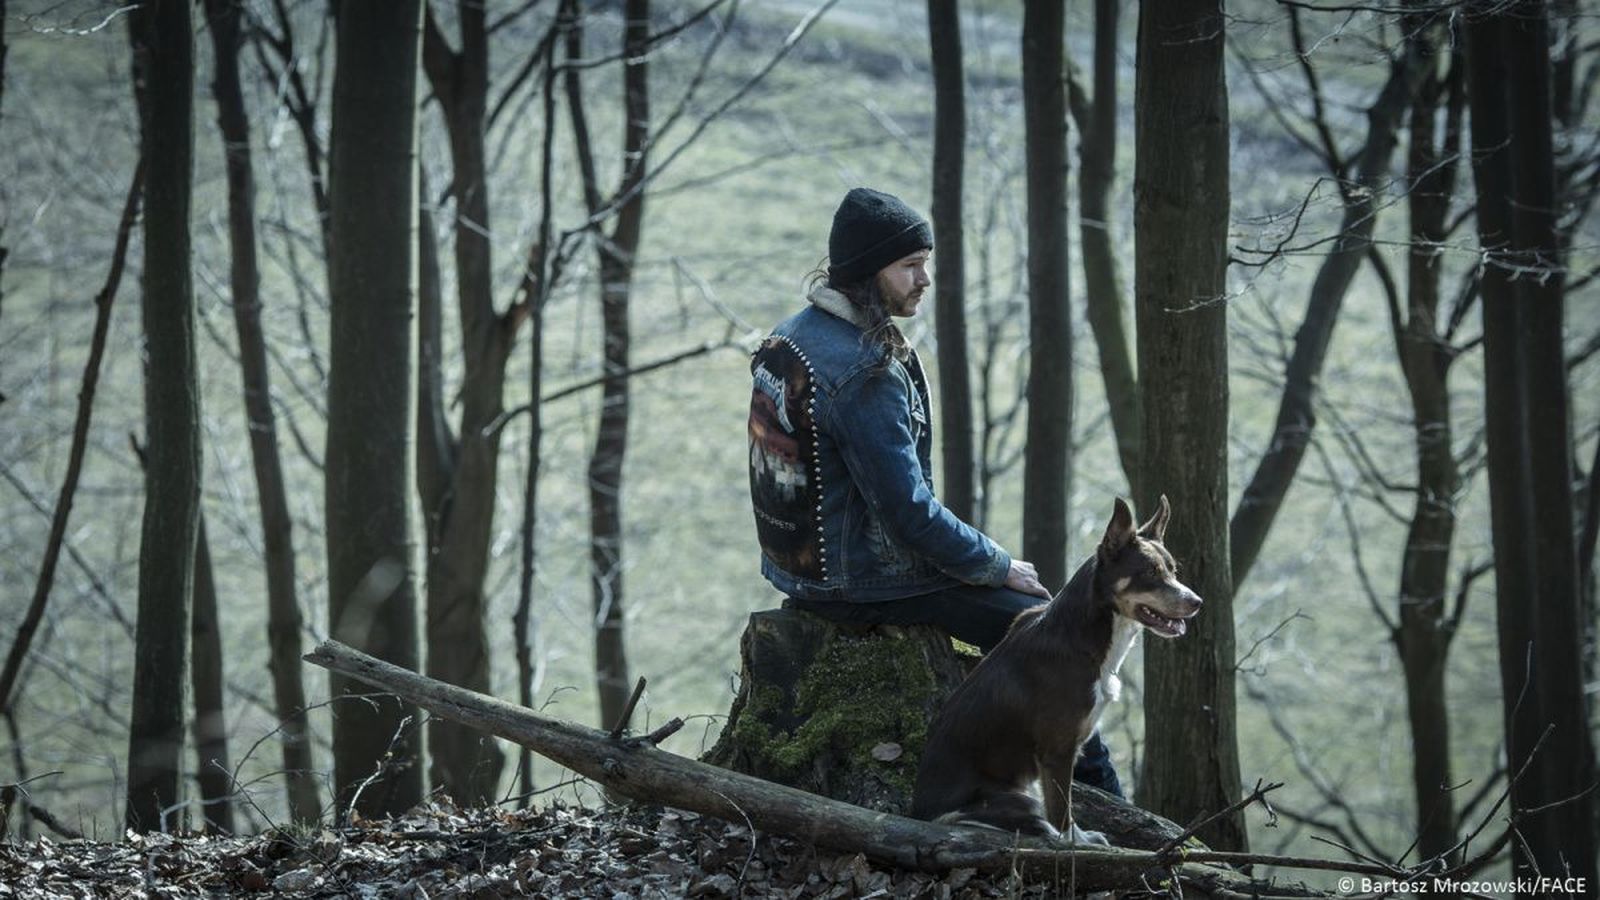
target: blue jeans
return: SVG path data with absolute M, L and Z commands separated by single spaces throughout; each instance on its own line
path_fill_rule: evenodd
M 959 585 L 928 594 L 890 600 L 866 602 L 809 600 L 792 597 L 786 599 L 785 606 L 803 610 L 837 622 L 898 625 L 929 624 L 942 628 L 958 639 L 978 647 L 987 654 L 1004 638 L 1017 613 L 1045 602 L 1041 598 L 1005 588 L 969 585 Z M 1107 747 L 1097 730 L 1084 743 L 1074 769 L 1074 780 L 1108 792 L 1120 798 L 1124 796 Z

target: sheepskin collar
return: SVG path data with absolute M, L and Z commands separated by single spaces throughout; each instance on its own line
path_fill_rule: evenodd
M 846 321 L 865 331 L 870 327 L 866 312 L 855 305 L 843 294 L 825 284 L 818 283 L 810 292 L 807 299 L 815 306 L 822 310 Z

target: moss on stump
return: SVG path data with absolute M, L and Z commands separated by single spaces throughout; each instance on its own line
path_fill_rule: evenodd
M 966 671 L 945 632 L 928 626 L 851 626 L 831 622 L 798 610 L 782 609 L 753 613 L 741 643 L 741 686 L 719 741 L 705 757 L 707 762 L 876 810 L 901 813 L 908 809 L 917 765 L 933 717 Z

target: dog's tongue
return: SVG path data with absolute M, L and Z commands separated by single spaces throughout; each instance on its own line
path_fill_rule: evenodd
M 1181 637 L 1186 633 L 1187 627 L 1186 621 L 1179 619 L 1169 619 L 1168 622 L 1173 637 Z

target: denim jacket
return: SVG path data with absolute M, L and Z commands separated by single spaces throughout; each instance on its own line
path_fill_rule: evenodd
M 779 325 L 752 357 L 753 392 L 749 425 L 751 490 L 765 578 L 787 595 L 820 600 L 877 601 L 917 595 L 962 583 L 1000 586 L 1012 561 L 994 542 L 943 507 L 934 495 L 931 459 L 932 433 L 927 381 L 914 352 L 907 364 L 885 358 L 888 351 L 865 337 L 859 312 L 841 294 L 821 285 L 812 291 L 809 306 Z

